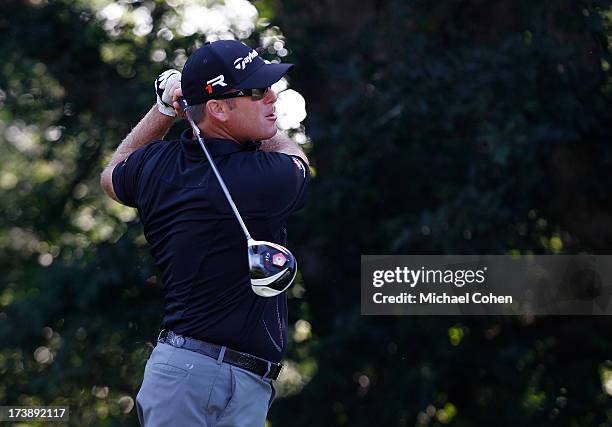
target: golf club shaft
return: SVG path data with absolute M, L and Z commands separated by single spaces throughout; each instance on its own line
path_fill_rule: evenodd
M 188 111 L 188 106 L 184 98 L 180 98 L 179 101 L 181 107 L 186 114 L 186 116 L 201 147 L 221 187 L 223 192 L 239 223 L 245 235 L 247 240 L 251 240 L 251 235 L 242 218 L 216 166 L 205 145 L 199 129 L 192 119 Z

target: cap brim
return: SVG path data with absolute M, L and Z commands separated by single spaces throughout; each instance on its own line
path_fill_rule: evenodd
M 249 76 L 239 83 L 234 86 L 237 89 L 244 89 L 265 88 L 271 86 L 278 81 L 289 71 L 293 68 L 293 64 L 281 64 L 272 63 L 268 64 L 264 64 Z

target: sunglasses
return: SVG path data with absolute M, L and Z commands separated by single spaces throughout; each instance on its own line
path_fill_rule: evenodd
M 271 87 L 265 88 L 245 89 L 241 89 L 236 92 L 232 92 L 215 96 L 214 99 L 226 99 L 240 97 L 250 96 L 252 100 L 256 101 L 264 98 L 267 94 Z

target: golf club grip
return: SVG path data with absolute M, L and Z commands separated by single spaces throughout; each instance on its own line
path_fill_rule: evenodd
M 178 102 L 182 110 L 185 111 L 189 106 L 185 98 L 184 97 L 180 97 L 179 99 L 178 97 Z

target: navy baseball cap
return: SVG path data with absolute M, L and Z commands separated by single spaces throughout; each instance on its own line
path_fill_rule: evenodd
M 190 55 L 182 71 L 181 86 L 184 98 L 189 105 L 201 104 L 231 89 L 246 89 L 267 88 L 279 80 L 292 68 L 294 64 L 286 64 L 266 63 L 255 50 L 236 40 L 220 40 L 211 43 L 207 43 Z

